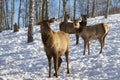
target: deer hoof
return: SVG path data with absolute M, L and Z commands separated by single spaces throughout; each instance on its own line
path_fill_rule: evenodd
M 55 73 L 54 72 L 54 76 L 58 77 L 59 76 Z
M 67 75 L 68 74 L 71 72 L 67 71 Z

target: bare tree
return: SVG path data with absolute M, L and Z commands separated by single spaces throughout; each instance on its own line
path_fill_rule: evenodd
M 0 0 L 0 32 L 2 32 L 2 0 Z
M 60 6 L 61 8 L 60 1 L 62 0 L 59 0 L 59 4 L 58 15 L 58 19 L 60 16 Z
M 87 15 L 89 18 L 89 8 L 90 0 L 87 0 Z
M 85 0 L 82 0 L 82 2 L 80 2 L 81 6 L 80 5 L 81 9 L 81 13 L 84 14 L 85 12 L 84 4 L 85 6 L 84 2 L 85 4 Z
M 49 19 L 49 0 L 46 0 L 46 17 L 44 18 Z
M 49 12 L 48 14 L 49 10 L 49 0 L 43 0 L 42 3 L 42 20 L 50 18 L 49 17 Z
M 68 0 L 62 0 L 63 2 L 63 9 L 64 21 L 66 22 L 67 21 L 66 16 L 67 18 L 66 13 L 66 5 Z
M 39 1 L 39 19 L 41 22 L 42 18 L 42 2 L 44 1 L 40 0 Z
M 92 17 L 95 17 L 96 13 L 96 0 L 94 0 L 93 3 L 92 13 Z
M 8 7 L 8 0 L 5 0 L 6 8 L 6 27 L 7 25 L 6 29 L 9 30 L 10 29 L 9 20 Z
M 74 0 L 74 21 L 76 17 L 76 0 Z
M 33 30 L 34 18 L 34 0 L 30 0 L 30 7 L 29 11 L 30 15 L 29 23 L 28 32 L 28 43 L 33 41 Z
M 39 18 L 39 8 L 38 10 L 39 6 L 39 0 L 35 0 L 35 16 L 37 21 Z
M 45 16 L 45 0 L 43 0 L 42 5 L 42 20 L 44 20 Z
M 6 26 L 6 6 L 5 8 L 6 4 L 5 6 L 5 0 L 2 0 L 2 23 L 3 27 L 2 30 L 5 29 L 6 30 L 7 29 Z
M 107 0 L 107 5 L 105 17 L 106 19 L 108 17 L 109 11 L 110 0 Z
M 19 8 L 18 15 L 18 26 L 20 29 L 20 18 L 21 10 L 22 0 L 20 0 Z
M 29 20 L 29 7 L 28 3 L 29 5 L 29 0 L 26 0 L 26 4 L 25 11 L 25 27 L 28 27 L 29 22 L 28 24 Z
M 11 9 L 12 13 L 11 18 L 11 31 L 13 29 L 14 17 L 14 0 L 11 0 Z

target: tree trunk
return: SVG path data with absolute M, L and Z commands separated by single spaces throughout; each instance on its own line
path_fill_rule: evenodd
M 14 17 L 14 0 L 11 0 L 11 9 L 12 13 L 11 18 L 11 31 L 13 29 Z
M 29 0 L 26 0 L 26 4 L 25 11 L 25 27 L 28 27 L 29 21 L 29 7 L 28 3 L 29 5 Z
M 60 7 L 60 1 L 62 0 L 59 0 L 59 6 L 58 15 L 58 19 L 60 16 L 60 9 L 61 5 Z
M 6 29 L 9 30 L 10 29 L 9 20 L 8 7 L 8 0 L 5 0 L 6 6 L 6 27 L 7 25 Z
M 67 22 L 66 15 L 66 6 L 67 0 L 63 0 L 63 12 L 64 18 L 64 22 Z
M 49 16 L 48 18 L 49 14 L 49 0 L 46 0 L 46 19 L 49 19 Z
M 91 1 L 87 0 L 87 15 L 89 19 L 89 6 L 90 2 Z
M 92 13 L 92 17 L 95 17 L 96 15 L 96 0 L 94 0 L 93 3 Z
M 18 26 L 20 29 L 20 20 L 21 8 L 22 0 L 20 0 L 19 8 L 18 17 Z
M 29 11 L 30 15 L 29 23 L 28 32 L 28 43 L 33 41 L 33 30 L 34 18 L 34 0 L 30 0 L 30 7 Z
M 38 10 L 39 4 L 39 0 L 35 0 L 35 12 L 36 20 L 40 19 L 39 18 L 39 10 L 38 12 L 39 8 Z
M 39 0 L 39 20 L 42 21 L 42 0 Z
M 2 32 L 2 0 L 0 0 L 0 32 Z
M 7 24 L 6 21 L 7 20 L 6 17 L 6 7 L 5 0 L 2 0 L 2 16 L 3 20 L 2 18 L 3 27 L 2 30 L 6 30 L 7 29 L 6 24 Z
M 76 17 L 76 0 L 74 0 L 74 21 Z
M 86 0 L 82 0 L 81 9 L 81 14 L 85 14 L 84 11 L 85 7 L 84 9 L 84 1 Z
M 109 11 L 110 0 L 107 0 L 107 5 L 105 17 L 106 19 L 108 17 Z
M 44 20 L 45 16 L 44 12 L 45 14 L 45 0 L 43 0 L 42 7 L 42 20 Z

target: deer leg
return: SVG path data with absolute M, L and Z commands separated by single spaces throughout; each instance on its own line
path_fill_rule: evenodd
M 105 34 L 105 36 L 103 38 L 103 48 L 105 43 L 105 38 L 107 34 Z
M 101 49 L 100 53 L 102 53 L 102 48 L 104 47 L 105 43 L 105 38 L 107 34 L 106 33 L 103 37 L 102 39 L 101 37 Z
M 84 51 L 83 55 L 85 55 L 86 49 L 86 41 L 84 41 Z
M 60 57 L 59 56 L 59 60 L 58 63 L 59 61 L 58 66 L 58 71 L 60 67 L 62 62 L 62 58 Z
M 89 42 L 87 43 L 88 47 L 88 55 L 90 55 L 90 43 Z
M 76 46 L 79 42 L 79 35 L 76 34 Z
M 105 37 L 103 37 L 102 47 L 104 47 L 105 43 Z
M 69 71 L 69 53 L 68 49 L 65 53 L 67 66 L 67 74 L 71 73 Z
M 54 66 L 55 72 L 54 76 L 58 77 L 58 56 L 56 55 L 52 58 L 54 58 Z
M 48 60 L 49 68 L 49 77 L 53 76 L 52 75 L 51 68 L 52 70 L 52 57 L 51 56 L 47 56 Z
M 99 54 L 103 53 L 102 52 L 102 49 L 104 45 L 103 40 L 103 38 L 99 39 L 99 40 L 101 47 Z
M 62 59 L 63 58 L 59 57 L 58 64 L 58 70 L 57 70 L 58 72 L 61 65 L 62 61 Z M 56 76 L 56 73 L 53 75 Z M 56 66 L 56 65 L 55 64 L 55 66 Z

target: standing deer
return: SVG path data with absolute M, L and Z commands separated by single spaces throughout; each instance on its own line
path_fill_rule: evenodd
M 49 77 L 53 76 L 52 75 L 52 71 L 51 73 L 52 67 L 52 57 L 54 61 L 54 68 L 55 72 L 54 76 L 58 77 L 58 73 L 60 66 L 62 62 L 62 58 L 61 57 L 64 53 L 66 57 L 67 67 L 67 73 L 69 73 L 69 59 L 68 55 L 69 57 L 69 52 L 70 40 L 67 34 L 63 32 L 62 31 L 58 32 L 53 31 L 50 27 L 50 23 L 51 23 L 55 20 L 51 19 L 49 20 L 43 20 L 42 22 L 38 22 L 35 24 L 39 25 L 38 24 L 42 26 L 40 26 L 41 30 L 41 35 L 42 41 L 44 45 L 44 50 L 45 50 L 48 61 L 49 67 Z
M 100 52 L 98 53 L 102 53 L 102 49 L 104 46 L 105 42 L 105 38 L 107 34 L 109 29 L 108 25 L 103 23 L 98 23 L 100 24 L 96 24 L 91 26 L 81 26 L 79 30 L 79 35 L 83 38 L 84 42 L 84 51 L 83 55 L 85 55 L 86 49 L 86 44 L 88 47 L 88 56 L 90 53 L 89 45 L 90 43 L 89 44 L 90 41 L 91 40 L 97 40 L 98 39 L 100 43 L 101 47 Z
M 79 43 L 79 35 L 75 33 L 77 32 L 76 31 L 81 27 L 79 26 L 84 25 L 86 26 L 87 22 L 87 15 L 81 15 L 82 19 L 82 21 L 80 20 L 75 20 L 72 22 L 61 22 L 59 26 L 61 32 L 62 31 L 63 31 L 70 34 L 76 34 L 76 45 L 77 44 Z M 79 22 L 80 25 L 78 25 Z M 83 23 L 84 21 L 84 24 Z

